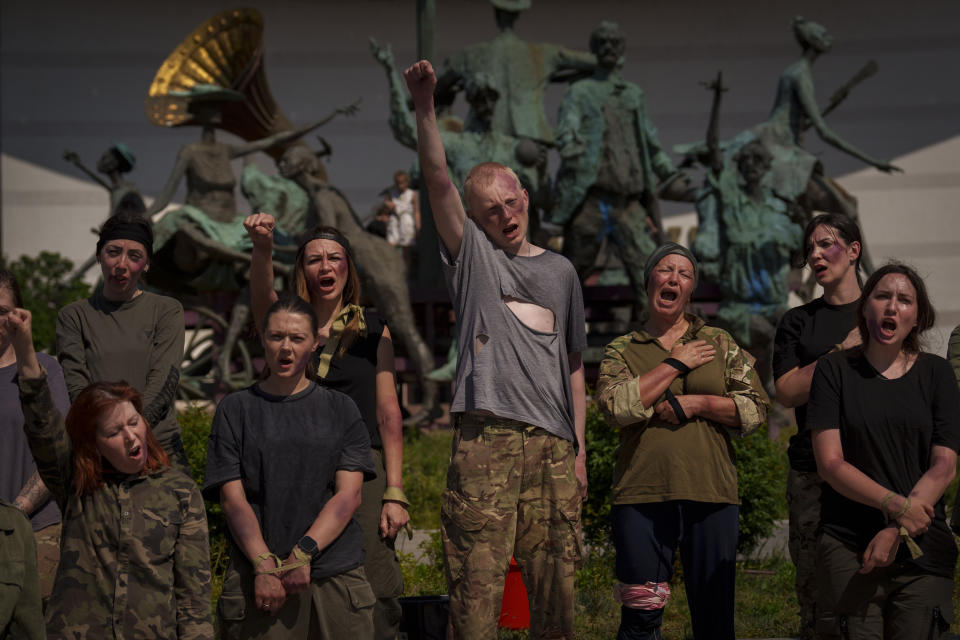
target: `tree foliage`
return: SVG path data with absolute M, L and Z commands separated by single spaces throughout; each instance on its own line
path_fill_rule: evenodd
M 68 303 L 88 297 L 91 292 L 90 286 L 81 280 L 68 280 L 74 264 L 58 253 L 43 251 L 37 257 L 23 256 L 12 262 L 0 258 L 0 265 L 10 270 L 16 277 L 22 293 L 24 307 L 32 313 L 32 324 L 34 345 L 37 350 L 51 353 L 55 352 L 56 330 L 56 320 L 58 311 Z

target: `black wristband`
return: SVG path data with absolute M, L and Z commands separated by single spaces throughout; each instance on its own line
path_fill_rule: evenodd
M 666 400 L 672 408 L 679 422 L 684 423 L 689 420 L 678 400 L 671 390 L 667 389 L 665 393 Z
M 676 369 L 682 375 L 687 375 L 692 369 L 686 365 L 681 361 L 672 357 L 668 357 L 661 362 L 664 364 L 666 364 Z

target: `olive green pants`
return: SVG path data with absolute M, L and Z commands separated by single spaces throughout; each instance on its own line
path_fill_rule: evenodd
M 455 429 L 446 488 L 442 497 L 441 523 L 446 575 L 450 598 L 449 638 L 453 640 L 488 640 L 496 637 L 505 578 L 512 555 L 517 559 L 528 594 L 531 618 L 530 638 L 573 638 L 574 574 L 581 557 L 579 530 L 581 502 L 575 475 L 573 444 L 540 428 L 509 419 L 464 414 Z
M 796 568 L 795 588 L 800 611 L 800 640 L 815 640 L 817 636 L 815 630 L 817 607 L 817 582 L 816 567 L 818 532 L 820 520 L 820 498 L 822 481 L 816 472 L 804 472 L 790 469 L 787 482 L 787 501 L 789 509 L 789 527 L 788 548 L 790 557 Z
M 822 607 L 818 605 L 817 631 L 825 640 L 937 640 L 945 634 L 953 618 L 952 601 L 953 582 L 950 578 L 920 573 L 905 562 L 896 562 L 886 567 L 876 568 L 868 574 L 860 574 L 860 553 L 827 533 L 822 533 L 819 540 L 817 560 L 818 576 L 818 601 L 823 603 Z
M 233 569 L 232 563 L 224 582 L 224 588 L 217 607 L 217 616 L 221 637 L 230 640 L 369 640 L 373 638 L 373 608 L 376 599 L 361 566 L 338 575 L 311 581 L 309 590 L 289 597 L 274 615 L 257 609 L 253 600 L 252 575 L 247 571 L 242 575 Z M 246 589 L 240 589 L 241 582 L 246 583 Z
M 361 504 L 355 513 L 355 517 L 362 530 L 365 559 L 363 567 L 377 600 L 373 614 L 375 630 L 374 640 L 391 640 L 397 636 L 402 613 L 398 598 L 403 592 L 403 581 L 401 569 L 394 550 L 394 539 L 381 538 L 379 530 L 382 499 L 386 486 L 386 477 L 382 452 L 377 449 L 370 449 L 376 471 L 377 477 L 363 483 Z

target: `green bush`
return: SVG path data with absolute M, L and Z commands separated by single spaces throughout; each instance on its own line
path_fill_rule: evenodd
M 738 552 L 748 554 L 766 536 L 772 532 L 776 520 L 786 516 L 785 492 L 787 471 L 787 462 L 783 445 L 770 440 L 767 429 L 763 427 L 746 438 L 732 438 L 737 463 L 739 496 L 740 500 Z M 595 544 L 609 540 L 612 475 L 619 441 L 618 431 L 607 426 L 597 406 L 591 401 L 587 405 L 586 421 L 587 465 L 589 492 L 583 511 L 584 534 L 588 542 Z
M 589 401 L 586 410 L 586 424 L 585 435 L 587 455 L 588 494 L 583 506 L 583 529 L 586 540 L 592 545 L 606 543 L 610 538 L 610 514 L 613 471 L 619 442 L 619 432 L 606 424 L 600 411 L 594 402 Z
M 785 494 L 788 469 L 787 457 L 782 445 L 769 439 L 768 427 L 764 426 L 744 439 L 734 438 L 733 443 L 737 463 L 738 487 L 740 502 L 738 552 L 748 555 L 763 539 L 771 534 L 776 520 L 786 517 L 787 511 Z
M 452 430 L 436 430 L 420 432 L 409 431 L 404 443 L 403 478 L 405 492 L 411 503 L 409 510 L 412 527 L 419 529 L 440 529 L 440 514 L 441 494 L 446 484 L 445 481 L 452 441 Z
M 211 412 L 197 405 L 193 404 L 177 416 L 185 449 L 193 477 L 199 486 L 203 485 L 208 443 L 212 420 Z M 222 584 L 228 558 L 227 531 L 226 520 L 219 502 L 205 501 L 209 533 L 212 580 L 212 598 L 215 603 L 222 589 Z
M 67 280 L 73 268 L 73 263 L 58 253 L 43 251 L 36 257 L 22 256 L 12 263 L 0 258 L 0 266 L 9 269 L 17 279 L 23 298 L 24 307 L 32 312 L 32 329 L 35 349 L 51 353 L 55 352 L 56 328 L 56 320 L 59 309 L 71 302 L 88 297 L 91 292 L 89 285 L 81 280 Z

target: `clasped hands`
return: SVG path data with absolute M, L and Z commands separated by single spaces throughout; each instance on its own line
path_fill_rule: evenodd
M 878 567 L 889 566 L 895 560 L 902 538 L 902 530 L 906 531 L 907 535 L 912 538 L 927 532 L 934 516 L 933 506 L 915 498 L 909 498 L 895 494 L 887 499 L 881 510 L 890 522 L 873 537 L 863 554 L 862 566 L 859 572 L 865 574 Z
M 293 595 L 304 591 L 309 587 L 310 579 L 310 562 L 304 562 L 294 551 L 278 565 L 274 557 L 264 558 L 255 568 L 255 604 L 258 609 L 269 615 L 276 615 L 288 595 Z

